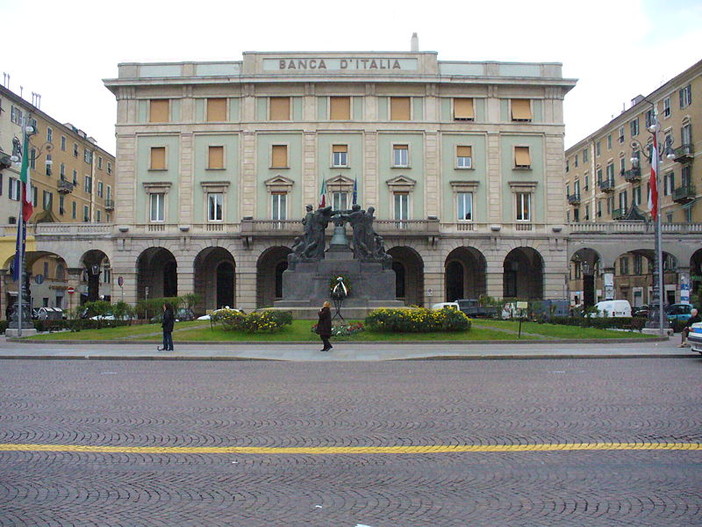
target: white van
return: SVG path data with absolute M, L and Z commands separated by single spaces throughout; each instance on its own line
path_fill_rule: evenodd
M 595 307 L 598 311 L 597 316 L 604 317 L 631 317 L 631 306 L 628 300 L 610 300 L 598 302 Z
M 457 302 L 440 302 L 442 303 L 437 303 L 432 306 L 432 310 L 440 310 L 445 308 L 449 308 L 457 310 L 459 310 L 459 306 Z

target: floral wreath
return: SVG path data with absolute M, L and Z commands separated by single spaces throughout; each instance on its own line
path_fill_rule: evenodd
M 338 282 L 338 278 L 342 278 L 348 297 L 351 293 L 352 289 L 350 280 L 347 275 L 340 273 L 335 273 L 330 277 L 329 284 L 329 294 L 332 295 L 335 288 Z

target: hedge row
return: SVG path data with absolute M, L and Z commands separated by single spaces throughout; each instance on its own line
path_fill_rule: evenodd
M 366 318 L 365 325 L 371 330 L 383 332 L 410 332 L 419 333 L 445 331 L 465 331 L 471 329 L 471 322 L 462 312 L 454 309 L 447 308 L 435 311 L 424 308 L 383 308 L 372 311 Z
M 237 310 L 224 308 L 226 309 L 220 309 L 211 315 L 211 322 L 214 324 L 221 324 L 223 328 L 228 331 L 241 331 L 249 333 L 271 333 L 279 331 L 283 326 L 292 324 L 292 313 L 287 311 L 267 310 L 245 314 Z
M 641 331 L 645 326 L 647 319 L 639 317 L 551 317 L 551 319 L 545 322 L 564 325 L 584 327 L 589 327 L 601 329 L 623 329 Z

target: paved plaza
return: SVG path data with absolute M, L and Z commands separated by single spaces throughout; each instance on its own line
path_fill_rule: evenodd
M 589 359 L 369 361 L 328 359 L 323 361 L 201 360 L 0 360 L 0 525 L 5 526 L 357 526 L 385 527 L 444 526 L 686 526 L 702 524 L 702 397 L 699 392 L 702 358 L 686 356 Z

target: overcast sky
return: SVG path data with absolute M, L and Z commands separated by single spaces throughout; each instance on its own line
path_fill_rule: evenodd
M 196 2 L 123 0 L 115 2 L 37 0 L 30 2 L 0 0 L 3 42 L 0 70 L 11 75 L 9 88 L 31 102 L 31 92 L 41 93 L 41 109 L 61 122 L 70 122 L 96 139 L 101 147 L 114 154 L 115 97 L 102 84 L 102 79 L 116 77 L 118 62 L 241 60 L 242 51 L 409 51 L 411 33 L 418 32 L 420 51 L 437 51 L 439 60 L 468 60 L 562 62 L 565 77 L 578 79 L 578 84 L 565 98 L 566 147 L 573 144 L 618 115 L 634 96 L 652 91 L 702 58 L 702 0 L 592 0 L 580 4 L 563 0 L 421 1 L 411 0 L 401 3 L 358 0 L 347 3 L 313 1 L 230 1 L 200 0 Z

